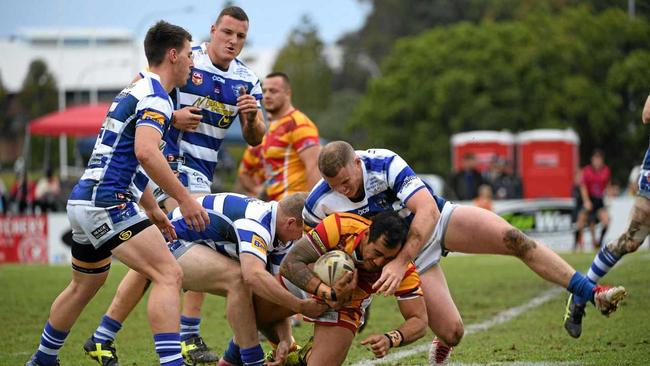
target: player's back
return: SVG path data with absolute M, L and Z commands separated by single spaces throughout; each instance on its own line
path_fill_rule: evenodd
M 207 42 L 192 49 L 194 66 L 187 84 L 176 91 L 175 95 L 177 108 L 192 106 L 201 108 L 202 119 L 195 132 L 182 132 L 172 126 L 166 140 L 165 155 L 179 160 L 182 165 L 199 172 L 211 181 L 218 161 L 218 152 L 228 128 L 234 123 L 239 123 L 237 103 L 241 88 L 259 100 L 262 96 L 260 82 L 251 70 L 238 60 L 234 59 L 227 70 L 221 70 L 212 63 L 207 52 Z
M 174 209 L 169 215 L 179 239 L 190 241 L 200 241 L 208 243 L 214 243 L 222 241 L 235 243 L 239 242 L 237 230 L 238 226 L 247 225 L 260 226 L 264 231 L 274 233 L 275 229 L 275 202 L 266 202 L 235 193 L 219 193 L 204 196 L 197 199 L 206 210 L 211 221 L 204 231 L 200 232 L 191 230 L 184 221 L 179 208 Z
M 336 212 L 349 212 L 365 217 L 371 217 L 381 212 L 392 210 L 398 211 L 411 223 L 413 215 L 406 207 L 405 202 L 420 189 L 427 189 L 432 195 L 440 211 L 446 201 L 441 197 L 437 196 L 429 186 L 421 180 L 402 158 L 392 151 L 384 149 L 371 149 L 363 151 L 355 151 L 360 160 L 363 173 L 364 197 L 357 201 L 353 201 L 332 189 L 323 179 L 314 187 L 307 198 L 303 212 L 306 224 L 313 227 L 325 217 Z
M 172 108 L 171 100 L 161 84 L 158 76 L 152 73 L 143 73 L 143 78 L 123 89 L 115 98 L 108 111 L 95 143 L 94 148 L 86 169 L 78 184 L 73 188 L 70 201 L 90 201 L 96 205 L 105 207 L 128 201 L 138 201 L 148 182 L 148 178 L 142 172 L 138 172 L 139 162 L 135 155 L 135 133 L 137 127 L 145 125 L 155 128 L 162 134 L 167 130 L 171 116 Z

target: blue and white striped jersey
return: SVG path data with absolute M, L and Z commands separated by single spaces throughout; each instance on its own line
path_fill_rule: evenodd
M 445 203 L 444 199 L 435 195 L 430 187 L 423 182 L 400 156 L 390 150 L 382 149 L 373 149 L 364 151 L 356 151 L 357 156 L 361 159 L 365 192 L 363 199 L 357 202 L 352 201 L 344 195 L 334 191 L 322 178 L 313 188 L 307 198 L 303 212 L 303 219 L 307 225 L 314 227 L 330 214 L 341 212 L 348 212 L 357 214 L 368 218 L 378 213 L 389 210 L 398 211 L 410 223 L 415 215 L 405 206 L 409 199 L 414 193 L 421 189 L 428 189 L 433 196 L 440 211 Z
M 268 202 L 234 193 L 219 193 L 197 198 L 209 215 L 210 222 L 204 231 L 200 232 L 189 229 L 183 218 L 179 208 L 174 209 L 169 215 L 171 221 L 174 226 L 178 239 L 208 245 L 222 254 L 238 260 L 239 254 L 243 252 L 255 255 L 265 263 L 268 270 L 272 273 L 278 273 L 280 264 L 285 255 L 291 247 L 292 242 L 282 243 L 276 237 L 277 202 Z
M 259 101 L 262 97 L 262 93 L 260 81 L 254 73 L 240 61 L 236 59 L 231 62 L 228 70 L 221 70 L 212 63 L 207 52 L 207 42 L 192 48 L 194 65 L 189 79 L 186 85 L 178 89 L 175 96 L 177 109 L 189 106 L 201 108 L 203 117 L 201 122 L 195 132 L 182 132 L 172 126 L 166 138 L 166 146 L 164 152 L 169 161 L 178 160 L 184 165 L 205 175 L 208 179 L 212 180 L 218 159 L 218 152 L 227 130 L 232 123 L 240 123 L 237 105 L 237 99 L 242 87 L 257 99 L 260 107 Z
M 70 198 L 71 203 L 89 202 L 99 207 L 107 207 L 129 201 L 138 201 L 148 182 L 148 178 L 139 168 L 139 162 L 135 155 L 135 129 L 144 126 L 154 128 L 164 136 L 169 126 L 173 108 L 172 100 L 161 84 L 159 76 L 150 72 L 143 72 L 143 78 L 123 89 L 115 98 L 107 113 L 106 118 L 101 128 L 86 169 L 78 184 L 72 190 Z

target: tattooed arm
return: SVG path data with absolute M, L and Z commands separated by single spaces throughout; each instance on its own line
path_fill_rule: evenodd
M 320 256 L 305 236 L 295 243 L 282 262 L 280 270 L 281 275 L 303 290 L 318 296 L 327 302 L 332 307 L 338 307 L 349 301 L 353 288 L 356 287 L 356 272 L 349 272 L 345 274 L 331 287 L 322 282 L 318 277 L 308 266 L 310 263 L 314 263 Z

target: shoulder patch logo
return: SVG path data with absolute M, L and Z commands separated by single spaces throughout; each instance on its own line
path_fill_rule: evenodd
M 151 120 L 156 122 L 163 127 L 164 127 L 166 119 L 166 117 L 162 114 L 158 112 L 149 110 L 145 110 L 143 114 L 141 119 L 144 120 Z
M 268 248 L 266 242 L 259 236 L 255 234 L 253 234 L 251 241 L 252 245 L 259 250 L 262 254 L 266 255 L 268 250 Z

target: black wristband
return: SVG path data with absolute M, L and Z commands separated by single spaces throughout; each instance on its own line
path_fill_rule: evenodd
M 335 292 L 334 288 L 331 288 L 330 295 L 331 300 L 333 301 L 337 301 L 336 293 Z
M 389 348 L 392 348 L 393 347 L 393 343 L 392 339 L 387 332 L 386 334 L 385 332 L 384 336 L 388 339 L 389 343 Z

